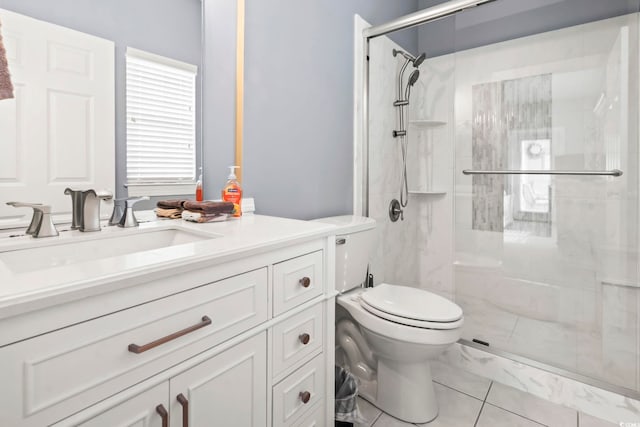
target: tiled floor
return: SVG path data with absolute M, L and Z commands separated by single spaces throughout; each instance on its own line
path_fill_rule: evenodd
M 575 410 L 549 402 L 523 392 L 466 372 L 457 370 L 439 362 L 434 362 L 432 368 L 434 379 L 434 384 L 439 406 L 439 416 L 431 423 L 417 425 L 421 427 L 538 427 L 542 426 L 557 427 L 614 427 L 618 425 L 580 413 Z M 359 427 L 412 427 L 416 425 L 403 422 L 383 413 L 365 400 L 359 398 L 359 408 L 366 423 L 355 425 Z

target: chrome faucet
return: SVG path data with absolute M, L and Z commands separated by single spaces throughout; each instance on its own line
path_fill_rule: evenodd
M 20 207 L 29 207 L 33 209 L 33 216 L 30 224 L 25 234 L 29 234 L 36 238 L 58 236 L 59 234 L 52 220 L 51 213 L 51 206 L 35 203 L 7 202 L 6 204 L 17 208 Z
M 88 190 L 82 191 L 80 196 L 81 212 L 81 220 L 79 229 L 83 232 L 100 231 L 100 200 L 109 200 L 113 198 L 112 192 L 104 191 L 96 191 L 92 189 Z
M 145 200 L 149 200 L 149 196 L 143 196 L 143 197 L 127 199 L 125 202 L 125 212 L 119 222 L 117 226 L 126 228 L 138 226 L 138 222 L 135 216 L 133 211 L 133 207 L 137 202 Z

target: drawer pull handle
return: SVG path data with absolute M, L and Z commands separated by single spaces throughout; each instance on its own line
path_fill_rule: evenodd
M 144 345 L 140 346 L 136 344 L 130 344 L 128 347 L 128 351 L 137 354 L 139 354 L 149 350 L 185 335 L 204 327 L 209 325 L 212 323 L 211 319 L 207 316 L 203 316 L 201 322 L 196 325 L 194 325 L 174 333 L 149 343 Z
M 305 391 L 299 393 L 299 397 L 303 404 L 307 404 L 310 400 L 311 396 L 311 393 L 307 391 Z
M 165 407 L 161 404 L 157 406 L 156 407 L 156 412 L 160 415 L 162 422 L 162 427 L 169 427 L 168 412 Z
M 311 280 L 309 277 L 303 277 L 303 278 L 299 280 L 300 285 L 304 287 L 304 288 L 308 288 L 310 286 Z
M 182 420 L 183 426 L 184 427 L 188 427 L 189 425 L 189 413 L 188 411 L 189 403 L 186 397 L 181 393 L 180 394 L 176 396 L 178 401 L 182 407 L 183 421 Z
M 310 339 L 310 335 L 306 333 L 302 333 L 304 334 L 299 335 L 299 339 L 300 341 L 303 345 L 307 345 L 309 343 Z

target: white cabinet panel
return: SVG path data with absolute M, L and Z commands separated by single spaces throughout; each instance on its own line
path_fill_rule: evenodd
M 278 315 L 294 307 L 323 293 L 323 251 L 318 251 L 312 253 L 297 257 L 274 265 L 273 275 L 274 277 L 274 314 Z
M 323 304 L 319 303 L 312 308 L 289 318 L 273 327 L 273 368 L 274 376 L 278 376 L 284 372 L 310 356 L 315 352 L 322 348 L 323 340 Z
M 171 426 L 184 425 L 184 407 L 178 400 L 177 395 L 183 396 L 188 403 L 188 426 L 263 427 L 267 425 L 267 373 L 266 334 L 264 332 L 194 367 L 170 380 L 171 396 Z
M 323 399 L 325 391 L 325 369 L 324 364 L 325 360 L 321 354 L 287 377 L 273 388 L 273 427 L 288 425 L 299 417 L 308 412 L 315 404 Z

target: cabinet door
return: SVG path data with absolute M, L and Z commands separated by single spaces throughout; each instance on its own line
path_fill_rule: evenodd
M 165 421 L 160 413 L 167 410 L 165 420 L 168 416 L 168 411 L 169 383 L 166 381 L 158 385 L 125 401 L 86 421 L 78 423 L 74 422 L 71 424 L 84 427 L 166 427 L 168 424 L 168 419 Z M 160 404 L 163 408 L 158 408 Z M 64 421 L 61 425 L 65 425 Z
M 265 427 L 267 423 L 267 382 L 266 332 L 263 332 L 178 375 L 170 380 L 171 418 L 171 427 Z

